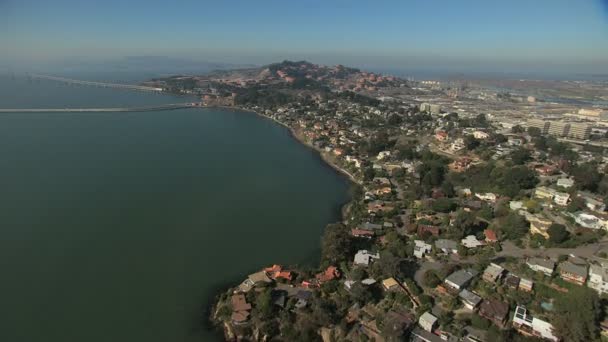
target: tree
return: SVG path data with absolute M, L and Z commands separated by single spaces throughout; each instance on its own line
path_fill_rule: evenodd
M 554 325 L 556 334 L 562 338 L 564 342 L 587 341 L 592 341 L 598 339 L 598 328 L 601 312 L 601 308 L 599 298 L 596 292 L 585 287 L 575 287 L 570 289 L 567 295 L 558 296 L 555 301 Z
M 351 257 L 353 250 L 353 244 L 349 229 L 345 226 L 341 224 L 330 224 L 326 227 L 322 241 L 322 258 L 327 264 L 338 265 L 340 262 L 345 261 Z
M 514 240 L 520 239 L 522 237 L 528 232 L 529 228 L 529 223 L 521 216 L 515 212 L 511 212 L 505 217 L 500 220 L 500 226 L 502 230 L 503 234 L 507 239 Z
M 539 128 L 535 127 L 528 127 L 527 131 L 530 136 L 535 137 L 540 136 L 541 134 L 541 130 Z
M 554 223 L 548 228 L 549 240 L 553 243 L 560 243 L 566 240 L 567 239 L 569 234 L 565 226 L 561 224 Z
M 440 284 L 441 280 L 438 276 L 434 270 L 428 270 L 424 273 L 423 278 L 423 285 L 430 288 L 434 288 Z
M 456 209 L 457 205 L 455 202 L 450 199 L 446 198 L 439 198 L 432 203 L 432 209 L 437 212 L 446 213 L 448 213 Z
M 464 139 L 464 143 L 467 150 L 473 150 L 478 147 L 479 147 L 480 143 L 480 141 L 473 136 L 471 135 L 467 135 Z
M 522 165 L 531 160 L 531 155 L 529 151 L 524 148 L 520 148 L 511 153 L 511 158 L 514 164 L 518 165 Z
M 255 309 L 259 314 L 262 319 L 271 317 L 273 313 L 273 306 L 271 290 L 270 288 L 267 288 L 260 292 L 256 298 L 256 304 Z
M 512 127 L 511 132 L 514 133 L 522 133 L 524 132 L 524 128 L 523 127 L 519 125 L 516 125 Z
M 599 185 L 602 180 L 603 176 L 598 171 L 596 163 L 585 163 L 574 167 L 571 172 L 576 183 L 580 188 L 584 190 L 588 190 L 594 192 L 597 190 Z

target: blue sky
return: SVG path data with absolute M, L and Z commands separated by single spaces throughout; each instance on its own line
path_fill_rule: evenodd
M 98 60 L 137 55 L 167 56 L 219 62 L 244 63 L 265 63 L 285 59 L 306 59 L 322 63 L 342 63 L 360 66 L 481 69 L 561 69 L 590 72 L 608 72 L 608 0 L 416 0 L 375 1 L 337 0 L 314 1 L 262 0 L 232 1 L 227 0 L 205 1 L 108 0 L 100 1 L 77 0 L 0 0 L 0 63 L 35 63 L 87 59 Z

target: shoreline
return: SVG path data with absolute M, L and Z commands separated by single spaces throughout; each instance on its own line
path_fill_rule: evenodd
M 349 179 L 351 192 L 354 187 L 362 185 L 362 182 L 349 172 L 343 168 L 335 164 L 325 156 L 324 151 L 314 147 L 297 134 L 297 132 L 290 126 L 274 118 L 262 114 L 254 110 L 233 106 L 203 106 L 202 108 L 215 108 L 231 110 L 237 110 L 254 114 L 262 118 L 270 120 L 279 125 L 287 129 L 292 138 L 304 146 L 317 153 L 323 163 L 331 168 L 337 173 Z M 210 306 L 205 309 L 208 314 L 207 318 L 210 325 L 219 331 L 221 330 L 226 341 L 230 341 L 235 340 L 236 336 L 230 325 L 218 318 L 218 305 L 221 301 L 220 296 L 225 292 L 234 288 L 234 286 L 230 286 L 223 290 L 218 290 L 218 293 L 214 294 L 212 302 Z M 344 222 L 351 207 L 356 199 L 351 195 L 349 200 L 340 205 L 339 222 Z M 328 222 L 326 226 L 330 224 L 335 222 Z
M 318 153 L 319 156 L 324 162 L 326 164 L 339 173 L 343 175 L 356 185 L 360 185 L 363 183 L 359 180 L 352 174 L 348 171 L 334 163 L 326 157 L 323 151 L 315 147 L 307 142 L 302 138 L 298 135 L 294 129 L 288 125 L 278 120 L 260 113 L 254 110 L 243 108 L 236 106 L 205 106 L 199 108 L 216 108 L 234 110 L 238 110 L 255 114 L 261 117 L 272 121 L 287 129 L 292 137 L 297 141 L 303 145 Z

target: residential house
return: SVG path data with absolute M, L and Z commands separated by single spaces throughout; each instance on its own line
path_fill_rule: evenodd
M 374 224 L 369 222 L 365 222 L 358 227 L 363 230 L 373 231 L 377 231 L 382 229 L 382 225 L 378 224 Z
M 447 141 L 449 137 L 447 132 L 441 130 L 436 132 L 435 137 L 438 141 L 442 142 Z
M 556 192 L 553 198 L 554 202 L 559 205 L 562 206 L 566 206 L 568 203 L 570 198 L 570 194 L 563 192 Z
M 282 269 L 284 268 L 280 265 L 276 265 L 276 264 L 272 266 L 264 269 L 264 270 L 268 276 L 272 279 L 276 280 L 281 278 L 290 281 L 293 279 L 293 273 L 289 271 Z
M 243 292 L 247 292 L 249 291 L 254 287 L 261 284 L 267 283 L 271 283 L 272 279 L 262 270 L 262 271 L 251 274 L 239 285 L 239 290 Z
M 424 312 L 420 317 L 418 322 L 421 327 L 426 331 L 431 332 L 435 329 L 436 326 L 438 321 L 437 317 L 436 317 L 429 312 Z
M 510 209 L 515 211 L 523 208 L 523 202 L 521 201 L 510 201 L 509 204 Z
M 447 342 L 438 335 L 432 333 L 422 329 L 419 327 L 415 327 L 411 332 L 411 341 L 414 342 Z
M 553 222 L 543 217 L 536 215 L 529 215 L 527 218 L 530 224 L 530 234 L 538 234 L 542 236 L 546 239 L 550 238 L 549 237 L 548 230 Z
M 390 156 L 391 154 L 391 152 L 389 151 L 380 151 L 377 156 L 377 160 L 382 160 Z
M 600 200 L 594 197 L 593 194 L 586 192 L 579 191 L 578 194 L 585 202 L 586 207 L 590 210 L 600 212 L 602 212 L 606 210 L 606 205 Z
M 444 283 L 453 289 L 460 290 L 464 289 L 478 273 L 475 269 L 463 269 L 454 272 L 447 277 L 444 281 Z
M 473 134 L 474 138 L 481 140 L 484 140 L 489 138 L 489 134 L 485 132 L 477 130 L 478 131 L 474 131 Z
M 587 213 L 582 212 L 578 212 L 573 215 L 576 223 L 586 228 L 593 229 L 608 229 L 608 219 L 604 219 L 601 215 L 595 215 Z
M 597 291 L 600 295 L 608 292 L 608 269 L 603 265 L 598 265 L 592 264 L 589 269 L 589 272 L 587 286 Z
M 380 257 L 379 253 L 372 254 L 372 253 L 366 250 L 359 250 L 355 256 L 354 259 L 354 263 L 355 265 L 368 266 L 372 261 L 380 258 Z
M 521 280 L 522 279 L 517 276 L 513 274 L 509 273 L 505 278 L 504 284 L 508 287 L 514 289 L 518 289 Z
M 456 139 L 451 143 L 450 148 L 451 151 L 456 152 L 463 150 L 466 146 L 463 139 L 461 138 L 457 138 L 459 139 Z
M 534 283 L 533 282 L 532 280 L 521 278 L 520 280 L 518 289 L 525 292 L 532 292 Z
M 458 252 L 458 245 L 455 241 L 444 239 L 439 239 L 435 241 L 435 247 L 439 250 L 440 250 L 445 254 L 457 254 Z
M 431 245 L 426 243 L 422 240 L 415 240 L 414 243 L 415 243 L 414 250 L 414 256 L 417 258 L 423 258 L 426 254 L 430 253 L 432 249 Z
M 476 194 L 475 196 L 480 199 L 484 201 L 493 203 L 496 202 L 496 201 L 498 197 L 496 194 L 492 193 L 484 193 L 482 194 Z
M 540 186 L 535 189 L 534 193 L 534 197 L 541 199 L 545 199 L 552 200 L 553 198 L 557 192 L 556 190 L 549 188 L 545 186 Z
M 557 186 L 567 189 L 572 187 L 574 184 L 574 180 L 573 180 L 569 178 L 561 178 L 557 180 Z
M 506 270 L 502 267 L 494 263 L 490 263 L 484 271 L 483 276 L 482 274 L 482 279 L 490 283 L 496 283 L 500 281 L 505 271 Z
M 241 293 L 242 294 L 234 294 L 231 299 L 232 312 L 231 319 L 234 324 L 238 325 L 246 323 L 249 319 L 250 315 L 250 311 L 252 307 L 251 304 L 247 303 L 245 295 Z
M 580 285 L 584 285 L 586 281 L 588 275 L 587 266 L 573 263 L 569 261 L 565 261 L 559 265 L 559 269 L 560 277 L 564 280 L 576 284 Z
M 402 290 L 402 286 L 401 285 L 397 280 L 392 277 L 391 277 L 382 281 L 383 288 L 387 291 L 398 291 Z
M 508 319 L 509 307 L 508 303 L 507 303 L 493 299 L 483 300 L 480 306 L 478 311 L 479 315 L 491 321 L 495 324 L 500 327 L 504 327 Z
M 417 228 L 417 232 L 419 236 L 423 236 L 426 233 L 435 236 L 439 236 L 440 230 L 441 229 L 437 226 L 423 225 L 418 225 Z
M 374 231 L 359 229 L 351 229 L 351 234 L 353 237 L 366 238 L 370 239 L 370 238 L 374 237 L 375 234 Z
M 532 316 L 523 306 L 517 306 L 513 318 L 513 327 L 520 333 L 527 336 L 533 336 L 555 342 L 561 340 L 556 336 L 554 334 L 554 327 L 549 323 Z
M 529 258 L 526 263 L 528 267 L 535 271 L 544 273 L 547 277 L 552 275 L 555 268 L 555 263 L 552 261 L 547 259 L 535 258 Z
M 485 229 L 484 232 L 485 238 L 485 242 L 491 244 L 498 242 L 498 239 L 496 234 L 494 230 L 490 229 Z
M 465 247 L 470 249 L 472 248 L 476 248 L 485 245 L 485 243 L 481 241 L 477 240 L 476 236 L 474 235 L 468 235 L 463 239 L 461 240 L 461 244 Z
M 322 272 L 317 274 L 315 277 L 319 284 L 340 278 L 341 274 L 338 268 L 334 266 L 329 266 L 326 270 Z
M 472 292 L 467 290 L 468 289 L 463 289 L 458 295 L 460 299 L 464 306 L 470 310 L 475 310 L 480 303 L 482 299 L 481 297 Z

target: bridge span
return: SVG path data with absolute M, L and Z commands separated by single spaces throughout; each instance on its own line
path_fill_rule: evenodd
M 152 87 L 137 85 L 116 83 L 112 83 L 91 81 L 79 80 L 53 76 L 37 74 L 30 74 L 29 77 L 36 79 L 50 80 L 69 84 L 73 84 L 90 86 L 108 88 L 112 88 L 132 90 L 145 91 L 157 92 L 161 92 L 164 90 L 161 88 Z
M 107 108 L 24 108 L 0 109 L 0 113 L 66 113 L 64 112 L 73 113 L 83 113 L 90 112 L 88 113 L 111 112 L 139 112 L 162 111 L 189 108 L 201 108 L 202 106 L 198 103 L 180 103 L 178 104 L 170 104 L 154 106 L 138 107 Z

